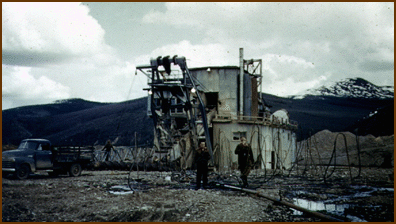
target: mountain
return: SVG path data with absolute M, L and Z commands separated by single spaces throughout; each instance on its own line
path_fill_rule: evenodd
M 383 136 L 391 134 L 394 127 L 394 106 L 393 104 L 385 106 L 374 111 L 370 112 L 370 114 L 362 118 L 357 120 L 354 124 L 346 128 L 346 130 L 355 133 L 357 132 L 360 135 L 365 135 L 372 134 L 376 136 Z
M 393 111 L 394 99 L 382 99 L 370 98 L 372 99 L 345 97 L 325 96 L 321 95 L 317 96 L 310 95 L 300 99 L 288 98 L 279 97 L 267 94 L 263 94 L 266 104 L 272 105 L 271 112 L 281 109 L 286 109 L 289 113 L 290 119 L 298 122 L 298 130 L 297 134 L 298 140 L 305 139 L 322 130 L 327 129 L 333 132 L 348 131 L 352 131 L 360 127 L 359 134 L 371 134 L 375 136 L 389 135 L 393 135 L 394 131 L 393 127 Z M 362 123 L 363 118 L 367 117 L 372 113 L 372 117 L 367 124 Z M 386 113 L 375 113 L 375 111 L 383 111 Z M 368 125 L 368 124 L 377 121 L 377 124 Z M 363 132 L 363 128 L 368 130 Z
M 357 98 L 374 99 L 372 98 L 379 99 L 389 99 L 394 98 L 394 86 L 377 86 L 371 83 L 364 79 L 360 78 L 349 78 L 344 80 L 326 85 L 316 89 L 309 89 L 306 94 L 298 96 L 292 96 L 290 98 L 299 99 L 310 96 L 331 96 L 338 97 Z
M 9 144 L 17 145 L 23 138 L 45 138 L 51 140 L 54 144 L 67 145 L 83 145 L 104 144 L 107 139 L 116 140 L 118 144 L 129 145 L 134 144 L 134 132 L 138 132 L 137 139 L 140 144 L 151 142 L 153 138 L 153 120 L 146 115 L 147 101 L 147 97 L 119 103 L 98 103 L 77 99 L 58 101 L 53 104 L 28 106 L 1 111 L 3 120 L 2 127 L 3 132 L 2 141 L 2 145 Z
M 74 145 L 83 145 L 104 144 L 107 139 L 115 140 L 115 145 L 135 145 L 135 131 L 137 135 L 136 142 L 140 145 L 151 145 L 153 140 L 153 120 L 147 116 L 147 97 L 119 103 L 101 103 L 86 101 L 82 99 L 74 99 L 58 101 L 52 104 L 29 106 L 21 107 L 2 111 L 2 146 L 9 144 L 17 145 L 23 138 L 47 138 L 55 144 Z M 266 104 L 269 105 L 272 113 L 280 109 L 286 109 L 289 113 L 290 119 L 298 122 L 297 140 L 305 139 L 322 130 L 326 129 L 333 132 L 344 131 L 350 131 L 354 133 L 357 128 L 359 134 L 371 134 L 375 136 L 394 135 L 393 114 L 394 99 L 388 94 L 384 94 L 390 97 L 383 97 L 373 94 L 365 98 L 355 94 L 355 88 L 349 88 L 350 92 L 346 91 L 336 96 L 323 94 L 315 95 L 307 95 L 303 98 L 293 97 L 285 98 L 263 93 L 262 96 Z M 361 79 L 355 79 L 360 82 L 359 86 L 366 86 L 368 90 L 363 90 L 360 92 L 374 92 L 373 85 Z M 355 81 L 347 86 L 357 86 Z

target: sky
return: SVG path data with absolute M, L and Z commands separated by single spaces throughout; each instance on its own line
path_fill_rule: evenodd
M 303 94 L 306 90 L 317 88 L 328 83 L 350 78 L 360 77 L 380 86 L 394 86 L 394 2 L 384 2 L 345 3 L 339 2 L 270 3 L 264 2 L 148 2 L 55 2 L 2 2 L 2 110 L 28 105 L 45 104 L 64 99 L 77 98 L 98 102 L 120 102 L 147 96 L 147 77 L 140 72 L 136 73 L 136 66 L 149 64 L 152 57 L 177 55 L 186 57 L 188 68 L 211 66 L 239 66 L 239 48 L 244 48 L 244 59 L 263 59 L 263 81 L 261 91 L 282 97 Z

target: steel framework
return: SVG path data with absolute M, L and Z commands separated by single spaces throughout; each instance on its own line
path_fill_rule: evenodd
M 150 65 L 137 66 L 137 70 L 143 72 L 150 80 L 148 84 L 150 88 L 146 89 L 149 93 L 148 114 L 153 118 L 154 124 L 154 144 L 156 148 L 155 152 L 157 157 L 162 161 L 168 160 L 170 151 L 176 147 L 181 147 L 181 157 L 186 157 L 197 147 L 200 141 L 205 141 L 211 156 L 211 164 L 213 164 L 213 159 L 212 144 L 210 138 L 206 110 L 203 102 L 194 80 L 191 75 L 187 66 L 185 57 L 171 56 L 159 57 L 150 60 Z M 181 138 L 188 138 L 191 142 L 190 149 L 186 149 L 186 145 L 181 143 Z M 179 72 L 172 70 L 172 64 L 180 68 Z

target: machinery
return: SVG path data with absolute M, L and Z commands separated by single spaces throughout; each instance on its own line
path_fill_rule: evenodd
M 148 84 L 150 88 L 146 89 L 149 95 L 148 104 L 148 115 L 153 118 L 154 124 L 154 152 L 152 158 L 154 161 L 173 162 L 176 166 L 184 169 L 192 166 L 194 152 L 200 141 L 205 141 L 211 156 L 211 163 L 213 166 L 213 156 L 212 145 L 208 127 L 206 108 L 198 91 L 196 81 L 191 75 L 186 63 L 185 57 L 171 56 L 165 56 L 150 60 L 150 65 L 137 66 L 137 70 L 139 70 L 147 76 L 150 80 Z M 175 71 L 170 68 L 173 66 L 178 66 L 179 70 Z
M 221 171 L 235 170 L 237 166 L 237 157 L 234 152 L 242 137 L 247 138 L 252 148 L 257 167 L 261 169 L 274 169 L 278 168 L 287 169 L 292 166 L 296 149 L 296 137 L 297 123 L 289 119 L 288 111 L 282 109 L 272 114 L 262 97 L 261 91 L 262 77 L 262 60 L 243 60 L 243 48 L 240 48 L 240 66 L 214 66 L 188 69 L 185 57 L 171 56 L 158 57 L 150 60 L 150 65 L 137 66 L 137 69 L 147 76 L 149 88 L 145 89 L 149 95 L 148 99 L 147 112 L 154 122 L 154 148 L 150 153 L 146 153 L 143 159 L 138 159 L 139 163 L 148 164 L 165 164 L 172 169 L 177 168 L 186 169 L 190 168 L 194 169 L 193 159 L 195 155 L 195 150 L 201 141 L 205 141 L 211 156 L 209 165 Z

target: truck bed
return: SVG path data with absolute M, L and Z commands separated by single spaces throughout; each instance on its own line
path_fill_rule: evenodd
M 88 162 L 86 163 L 92 162 L 94 154 L 93 155 L 94 149 L 95 148 L 91 147 L 67 146 L 55 146 L 53 147 L 54 159 L 54 163 L 64 163 L 83 162 Z

